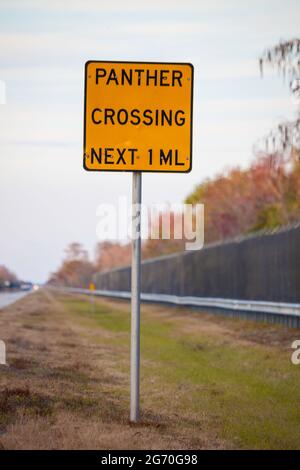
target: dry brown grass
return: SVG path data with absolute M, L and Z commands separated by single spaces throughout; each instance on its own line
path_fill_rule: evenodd
M 129 349 L 126 333 L 107 329 L 89 319 L 83 321 L 66 309 L 63 297 L 46 290 L 40 290 L 1 312 L 0 321 L 1 338 L 6 342 L 9 367 L 0 370 L 0 449 L 135 449 L 139 448 L 154 449 L 229 448 L 238 447 L 237 442 L 225 440 L 217 431 L 219 416 L 210 417 L 203 406 L 196 410 L 191 398 L 191 406 L 178 412 L 178 405 L 183 399 L 188 403 L 190 392 L 203 394 L 207 385 L 189 385 L 179 381 L 165 388 L 158 376 L 149 374 L 145 379 L 147 397 L 144 402 L 141 425 L 131 425 L 128 420 L 129 394 Z M 154 321 L 158 319 L 165 325 L 173 324 L 175 337 L 183 333 L 204 334 L 211 335 L 223 344 L 228 341 L 233 344 L 268 345 L 268 348 L 277 348 L 279 343 L 286 348 L 294 337 L 294 332 L 287 329 L 225 319 L 197 313 L 189 310 L 145 305 L 142 312 Z M 124 312 L 128 312 L 128 303 L 100 299 L 101 305 Z M 192 352 L 200 353 L 207 346 L 201 342 L 190 345 Z M 216 384 L 209 389 L 210 396 L 219 396 L 222 392 Z M 144 364 L 153 367 L 151 359 L 145 358 Z M 216 426 L 209 425 L 213 417 Z
M 26 298 L 1 312 L 0 323 L 1 338 L 6 342 L 9 367 L 1 369 L 0 380 L 0 447 L 7 449 L 76 449 L 109 448 L 121 449 L 132 448 L 162 448 L 219 447 L 221 443 L 202 436 L 197 438 L 189 436 L 189 429 L 180 430 L 180 423 L 177 416 L 160 416 L 146 410 L 140 425 L 131 425 L 128 421 L 128 374 L 119 370 L 118 363 L 128 361 L 128 355 L 113 345 L 110 348 L 107 341 L 111 334 L 103 329 L 102 333 L 106 340 L 103 344 L 93 340 L 96 332 L 73 321 L 52 293 L 43 290 Z

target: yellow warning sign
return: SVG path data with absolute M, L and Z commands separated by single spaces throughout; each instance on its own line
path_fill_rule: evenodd
M 192 165 L 192 118 L 193 96 L 193 65 L 183 63 L 154 63 L 90 61 L 86 63 L 85 74 L 84 149 L 84 166 L 85 170 L 109 171 L 177 172 L 190 172 Z

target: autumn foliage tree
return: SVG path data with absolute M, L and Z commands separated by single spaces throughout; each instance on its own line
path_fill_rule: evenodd
M 87 252 L 80 243 L 71 243 L 65 251 L 65 257 L 61 265 L 57 271 L 51 274 L 48 283 L 52 285 L 58 285 L 87 288 L 92 278 L 95 268 L 92 262 L 89 261 Z
M 260 139 L 254 146 L 255 159 L 248 169 L 234 168 L 225 174 L 221 174 L 198 185 L 195 189 L 187 198 L 186 202 L 191 203 L 202 202 L 205 206 L 205 241 L 211 241 L 220 240 L 263 229 L 269 229 L 300 220 L 300 166 L 299 162 L 300 150 L 300 111 L 299 107 L 300 93 L 300 39 L 295 38 L 287 41 L 282 41 L 273 47 L 266 49 L 258 61 L 262 75 L 266 67 L 274 67 L 288 82 L 289 88 L 294 98 L 298 100 L 297 114 L 294 120 L 281 122 L 265 136 Z
M 299 162 L 288 162 L 279 155 L 259 155 L 247 170 L 236 168 L 231 170 L 226 174 L 221 174 L 198 185 L 195 189 L 187 198 L 186 202 L 194 204 L 198 202 L 204 203 L 205 209 L 205 238 L 206 242 L 222 240 L 262 229 L 270 229 L 300 220 L 300 167 Z
M 128 243 L 121 244 L 121 243 L 110 241 L 109 240 L 98 243 L 96 247 L 95 262 L 95 269 L 98 271 L 103 271 L 114 268 L 129 265 L 131 260 L 131 245 Z
M 6 283 L 16 282 L 18 277 L 5 266 L 4 265 L 0 265 L 0 288 L 4 287 Z
M 149 218 L 148 231 L 152 235 L 142 242 L 142 258 L 145 259 L 166 255 L 171 253 L 183 251 L 185 242 L 183 220 L 181 212 L 177 213 L 166 207 L 157 214 L 155 218 Z M 175 234 L 176 230 L 176 225 L 182 234 L 182 238 L 176 238 Z M 166 234 L 164 239 L 164 220 L 166 225 L 165 226 Z

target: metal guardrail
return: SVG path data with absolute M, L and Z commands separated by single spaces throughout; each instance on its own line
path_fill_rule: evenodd
M 279 323 L 284 324 L 290 327 L 300 327 L 300 304 L 292 303 L 283 303 L 264 301 L 250 301 L 220 298 L 187 297 L 163 294 L 141 293 L 141 301 L 157 303 L 165 303 L 179 306 L 196 307 L 200 309 L 204 308 L 215 313 L 220 313 L 224 315 L 235 316 L 273 323 Z M 71 293 L 83 294 L 130 300 L 131 296 L 131 292 L 119 291 L 97 290 L 91 291 L 87 289 L 73 288 L 61 288 Z

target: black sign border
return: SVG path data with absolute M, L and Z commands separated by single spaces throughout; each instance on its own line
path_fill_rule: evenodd
M 190 173 L 192 171 L 193 155 L 193 106 L 194 84 L 194 68 L 193 64 L 185 62 L 160 62 L 128 61 L 90 60 L 85 63 L 85 75 L 84 98 L 84 118 L 83 141 L 83 167 L 86 171 L 95 172 L 122 172 L 131 173 L 135 172 L 148 173 L 155 173 L 159 174 L 161 173 L 184 174 Z M 87 95 L 87 73 L 88 67 L 90 63 L 109 64 L 107 63 L 120 64 L 137 64 L 165 65 L 182 65 L 191 67 L 192 74 L 191 87 L 191 103 L 190 126 L 190 166 L 188 170 L 179 171 L 163 170 L 124 170 L 102 169 L 93 169 L 87 168 L 85 160 L 86 152 L 86 117 Z

